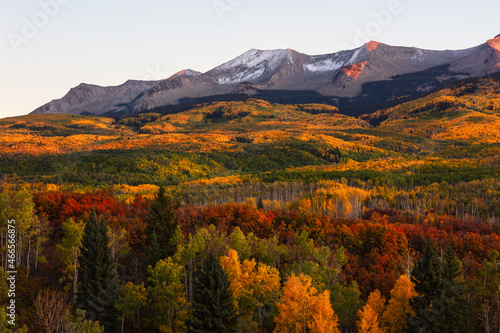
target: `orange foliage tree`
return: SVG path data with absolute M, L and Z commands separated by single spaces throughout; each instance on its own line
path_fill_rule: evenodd
M 390 292 L 391 298 L 390 298 L 385 310 L 381 317 L 381 324 L 391 333 L 401 332 L 406 324 L 406 319 L 408 315 L 413 314 L 413 311 L 408 300 L 418 294 L 414 290 L 413 284 L 406 275 L 401 275 L 394 287 Z
M 238 253 L 234 250 L 230 249 L 228 255 L 221 257 L 221 264 L 228 275 L 235 300 L 237 309 L 240 314 L 240 325 L 248 326 L 252 326 L 252 318 L 255 314 L 258 318 L 259 331 L 262 331 L 263 322 L 266 315 L 270 314 L 274 304 L 277 300 L 281 284 L 278 270 L 262 263 L 256 264 L 254 259 L 241 262 L 238 257 Z
M 276 327 L 274 331 L 276 333 L 300 332 L 323 333 L 339 333 L 338 323 L 338 319 L 333 310 L 330 303 L 330 294 L 327 289 L 323 293 L 319 293 L 316 288 L 312 286 L 312 279 L 305 275 L 301 274 L 297 276 L 292 273 L 284 285 L 284 289 L 281 301 L 278 305 L 279 314 L 275 319 Z
M 385 331 L 379 327 L 378 316 L 374 309 L 368 304 L 358 311 L 359 320 L 357 321 L 358 333 L 382 333 Z
M 385 298 L 377 288 L 376 290 L 371 293 L 370 294 L 367 301 L 367 305 L 370 305 L 377 315 L 380 318 L 383 313 L 385 309 L 386 298 L 385 300 Z

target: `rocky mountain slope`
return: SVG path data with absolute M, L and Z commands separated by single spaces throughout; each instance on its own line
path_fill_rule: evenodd
M 241 93 L 252 95 L 260 91 L 282 90 L 295 91 L 311 91 L 326 96 L 354 99 L 368 94 L 364 90 L 364 85 L 370 84 L 371 89 L 383 99 L 397 98 L 402 95 L 414 94 L 433 90 L 444 84 L 466 78 L 484 75 L 500 71 L 500 35 L 478 46 L 463 50 L 453 51 L 436 51 L 407 47 L 396 47 L 372 41 L 356 49 L 329 54 L 312 56 L 289 49 L 277 50 L 250 50 L 236 58 L 202 74 L 192 70 L 184 70 L 164 80 L 158 81 L 129 81 L 117 87 L 102 87 L 84 84 L 70 90 L 68 94 L 59 100 L 55 100 L 37 109 L 33 113 L 101 114 L 123 112 L 129 114 L 152 109 L 166 105 L 179 103 L 185 100 L 209 96 Z M 397 76 L 405 75 L 405 81 L 398 81 L 397 88 L 390 85 Z M 428 72 L 422 78 L 422 73 L 438 67 L 442 69 Z M 404 89 L 398 89 L 408 81 L 413 81 Z M 383 91 L 379 92 L 378 86 L 383 87 Z

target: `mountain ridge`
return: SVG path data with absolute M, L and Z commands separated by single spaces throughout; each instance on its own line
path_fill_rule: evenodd
M 416 73 L 438 66 L 449 65 L 447 73 L 429 79 L 433 84 L 423 84 L 415 89 L 414 93 L 437 88 L 436 83 L 444 84 L 468 77 L 480 76 L 500 71 L 500 37 L 497 36 L 480 45 L 462 50 L 433 51 L 412 47 L 391 46 L 380 42 L 371 41 L 355 49 L 320 55 L 309 55 L 290 49 L 263 50 L 252 49 L 204 73 L 197 72 L 189 69 L 180 71 L 172 76 L 161 81 L 142 81 L 130 80 L 116 87 L 102 87 L 94 85 L 82 84 L 70 90 L 63 98 L 52 101 L 36 109 L 32 113 L 106 114 L 137 113 L 167 105 L 179 104 L 184 99 L 239 93 L 252 94 L 256 91 L 269 90 L 313 91 L 325 96 L 356 99 L 361 95 L 365 84 L 375 82 L 391 81 L 397 75 Z M 382 99 L 396 98 L 395 92 L 388 92 L 387 96 L 378 96 Z

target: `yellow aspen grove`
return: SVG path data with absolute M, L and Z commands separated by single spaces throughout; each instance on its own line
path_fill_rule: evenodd
M 237 304 L 237 299 L 239 299 L 243 292 L 243 288 L 241 279 L 242 269 L 241 265 L 237 251 L 233 250 L 234 249 L 229 249 L 228 256 L 221 256 L 220 261 L 222 266 L 228 276 L 233 294 Z
M 359 320 L 357 321 L 358 333 L 384 333 L 385 331 L 380 328 L 377 315 L 374 309 L 368 304 L 358 311 Z
M 371 293 L 370 294 L 367 301 L 367 305 L 370 305 L 380 319 L 385 309 L 386 298 L 385 300 L 385 298 L 377 288 L 376 290 Z
M 222 267 L 228 275 L 234 297 L 237 310 L 240 315 L 240 330 L 252 330 L 255 325 L 261 332 L 265 317 L 270 315 L 272 308 L 277 300 L 281 284 L 278 270 L 273 267 L 260 263 L 257 265 L 254 259 L 241 262 L 237 251 L 230 249 L 227 256 L 222 256 L 220 259 Z
M 414 290 L 413 284 L 406 275 L 402 275 L 396 282 L 394 287 L 390 292 L 391 297 L 381 318 L 381 323 L 389 333 L 394 333 L 401 332 L 405 326 L 407 316 L 414 313 L 409 302 L 410 298 L 416 296 L 417 294 Z
M 312 279 L 308 276 L 301 274 L 297 276 L 292 273 L 286 282 L 285 281 L 283 294 L 281 298 L 281 302 L 277 304 L 279 314 L 275 319 L 276 327 L 274 331 L 276 333 L 308 332 L 315 333 L 340 333 L 338 326 L 338 319 L 333 310 L 330 303 L 330 296 L 328 291 L 319 294 L 316 288 L 312 286 Z

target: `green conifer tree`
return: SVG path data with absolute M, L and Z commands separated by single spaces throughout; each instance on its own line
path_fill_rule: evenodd
M 438 321 L 435 330 L 438 332 L 469 332 L 473 331 L 472 325 L 474 314 L 470 303 L 466 297 L 466 288 L 464 284 L 460 279 L 462 274 L 462 263 L 455 255 L 451 246 L 448 246 L 446 250 L 441 264 L 442 268 L 442 286 L 440 294 L 437 299 L 433 300 L 433 306 L 439 315 Z
M 261 210 L 264 209 L 264 204 L 262 198 L 263 197 L 259 197 L 257 204 L 257 209 Z
M 204 332 L 236 332 L 238 323 L 234 300 L 229 281 L 227 276 L 220 263 L 219 259 L 211 252 L 208 257 L 204 262 L 202 267 L 196 273 L 196 278 L 195 282 L 192 317 L 188 324 L 188 332 L 195 332 L 199 333 Z
M 415 291 L 419 294 L 409 301 L 415 312 L 408 320 L 407 332 L 458 332 L 472 332 L 474 317 L 470 303 L 466 298 L 466 287 L 460 280 L 462 272 L 462 263 L 455 255 L 451 245 L 446 248 L 442 261 L 438 258 L 433 243 L 426 241 L 423 252 L 412 273 L 412 280 L 415 284 Z
M 77 304 L 79 308 L 85 310 L 87 318 L 93 321 L 98 321 L 105 326 L 106 332 L 111 332 L 115 331 L 117 314 L 114 305 L 119 293 L 117 274 L 115 264 L 113 260 L 109 246 L 108 229 L 105 223 L 102 219 L 98 220 L 95 211 L 93 210 L 88 221 L 85 226 L 82 241 L 81 253 L 79 259 L 79 275 L 81 284 L 81 288 L 77 298 Z
M 149 242 L 148 246 L 146 250 L 147 262 L 148 266 L 154 267 L 158 261 L 162 260 L 162 258 L 164 253 L 162 250 L 160 245 L 158 241 L 158 238 L 155 231 L 153 231 L 153 234 L 149 238 Z
M 431 241 L 427 240 L 424 244 L 423 250 L 412 272 L 411 280 L 415 285 L 415 291 L 419 294 L 409 300 L 415 314 L 408 318 L 407 332 L 432 332 L 438 319 L 438 314 L 433 307 L 431 307 L 433 300 L 437 299 L 440 294 L 442 286 L 441 268 L 441 264 L 437 256 L 435 247 Z
M 146 243 L 148 247 L 159 246 L 160 253 L 156 253 L 156 249 L 153 251 L 156 257 L 149 258 L 149 264 L 153 266 L 159 261 L 175 254 L 176 248 L 171 243 L 171 239 L 175 232 L 177 227 L 177 223 L 175 219 L 174 203 L 172 197 L 167 194 L 164 187 L 160 187 L 151 205 L 146 230 Z M 156 240 L 152 239 L 156 236 Z

